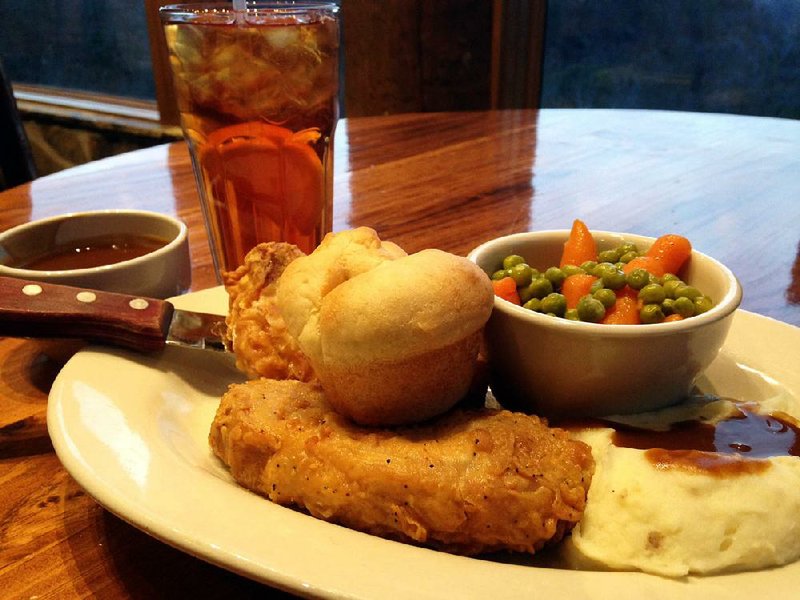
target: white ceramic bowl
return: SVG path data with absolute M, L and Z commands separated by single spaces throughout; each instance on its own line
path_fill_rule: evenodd
M 553 418 L 595 416 L 649 411 L 677 403 L 690 393 L 695 379 L 715 358 L 725 339 L 735 310 L 741 301 L 741 287 L 733 273 L 719 262 L 694 250 L 681 275 L 684 280 L 712 298 L 716 305 L 706 313 L 677 322 L 642 325 L 606 325 L 555 318 L 531 311 L 497 297 L 485 333 L 485 349 L 489 360 L 492 391 L 500 403 L 509 408 L 531 412 Z M 531 266 L 541 269 L 558 264 L 569 230 L 558 230 L 514 234 L 489 241 L 471 252 L 469 257 L 489 275 L 497 270 L 505 256 L 515 253 L 525 257 Z M 599 252 L 629 240 L 645 250 L 655 239 L 636 235 L 597 231 L 593 233 Z
M 188 290 L 191 282 L 191 268 L 186 224 L 176 218 L 159 213 L 134 210 L 103 210 L 67 214 L 30 222 L 0 233 L 0 275 L 45 282 L 158 298 L 164 298 L 180 294 Z M 39 255 L 57 247 L 93 237 L 114 236 L 146 236 L 163 239 L 164 245 L 144 255 L 117 263 L 93 267 L 62 270 L 41 270 L 8 266 L 18 260 Z

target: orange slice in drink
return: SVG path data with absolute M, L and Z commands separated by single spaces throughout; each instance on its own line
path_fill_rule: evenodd
M 288 197 L 292 198 L 303 199 L 303 201 L 294 202 L 288 207 L 289 215 L 289 222 L 297 226 L 303 231 L 312 231 L 319 222 L 324 196 L 324 185 L 321 161 L 312 146 L 320 137 L 319 129 L 306 129 L 293 134 L 285 140 L 282 149 L 284 181 Z
M 304 246 L 303 240 L 313 237 L 320 220 L 324 199 L 323 164 L 311 145 L 319 139 L 321 133 L 316 129 L 308 129 L 297 132 L 264 122 L 254 121 L 221 128 L 211 133 L 201 148 L 200 159 L 207 178 L 214 187 L 214 202 L 226 204 L 216 209 L 219 229 L 238 233 L 227 241 L 228 252 L 241 257 L 259 241 L 282 240 Z

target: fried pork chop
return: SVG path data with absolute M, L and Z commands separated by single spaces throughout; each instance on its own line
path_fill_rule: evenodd
M 314 380 L 315 376 L 310 363 L 288 331 L 275 301 L 276 282 L 289 263 L 304 254 L 295 245 L 279 242 L 260 243 L 246 255 L 244 263 L 234 271 L 224 273 L 224 284 L 229 297 L 229 311 L 226 320 L 227 330 L 225 334 L 225 345 L 236 354 L 236 366 L 250 378 L 263 377 L 281 379 Z
M 376 535 L 467 555 L 504 550 L 534 552 L 549 542 L 559 541 L 582 516 L 594 466 L 588 445 L 571 440 L 564 431 L 550 428 L 537 417 L 497 410 L 455 411 L 422 425 L 392 429 L 374 429 L 357 426 L 330 409 L 318 384 L 263 379 L 232 386 L 222 399 L 210 432 L 210 445 L 240 484 L 279 504 L 300 507 L 316 517 Z

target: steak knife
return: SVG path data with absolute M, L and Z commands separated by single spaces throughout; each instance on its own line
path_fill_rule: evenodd
M 75 338 L 145 352 L 157 351 L 167 345 L 186 346 L 199 349 L 226 350 L 221 336 L 225 333 L 225 316 L 216 315 L 178 309 L 170 301 L 6 277 L 0 277 L 0 336 L 39 338 Z

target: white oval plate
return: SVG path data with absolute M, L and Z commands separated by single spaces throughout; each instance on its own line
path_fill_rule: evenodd
M 510 598 L 591 599 L 727 598 L 788 597 L 800 589 L 800 563 L 765 571 L 675 580 L 633 572 L 592 572 L 542 568 L 456 556 L 381 539 L 334 525 L 274 504 L 237 486 L 209 450 L 207 436 L 219 399 L 229 383 L 241 380 L 227 354 L 170 348 L 151 356 L 91 347 L 73 356 L 53 384 L 48 407 L 48 427 L 56 452 L 69 473 L 104 507 L 151 535 L 200 558 L 253 579 L 305 596 L 357 599 L 457 598 L 464 599 Z M 738 310 L 723 352 L 707 373 L 704 385 L 723 395 L 756 401 L 777 393 L 800 397 L 800 328 Z M 222 314 L 226 308 L 225 292 L 216 288 L 175 299 L 179 307 Z

